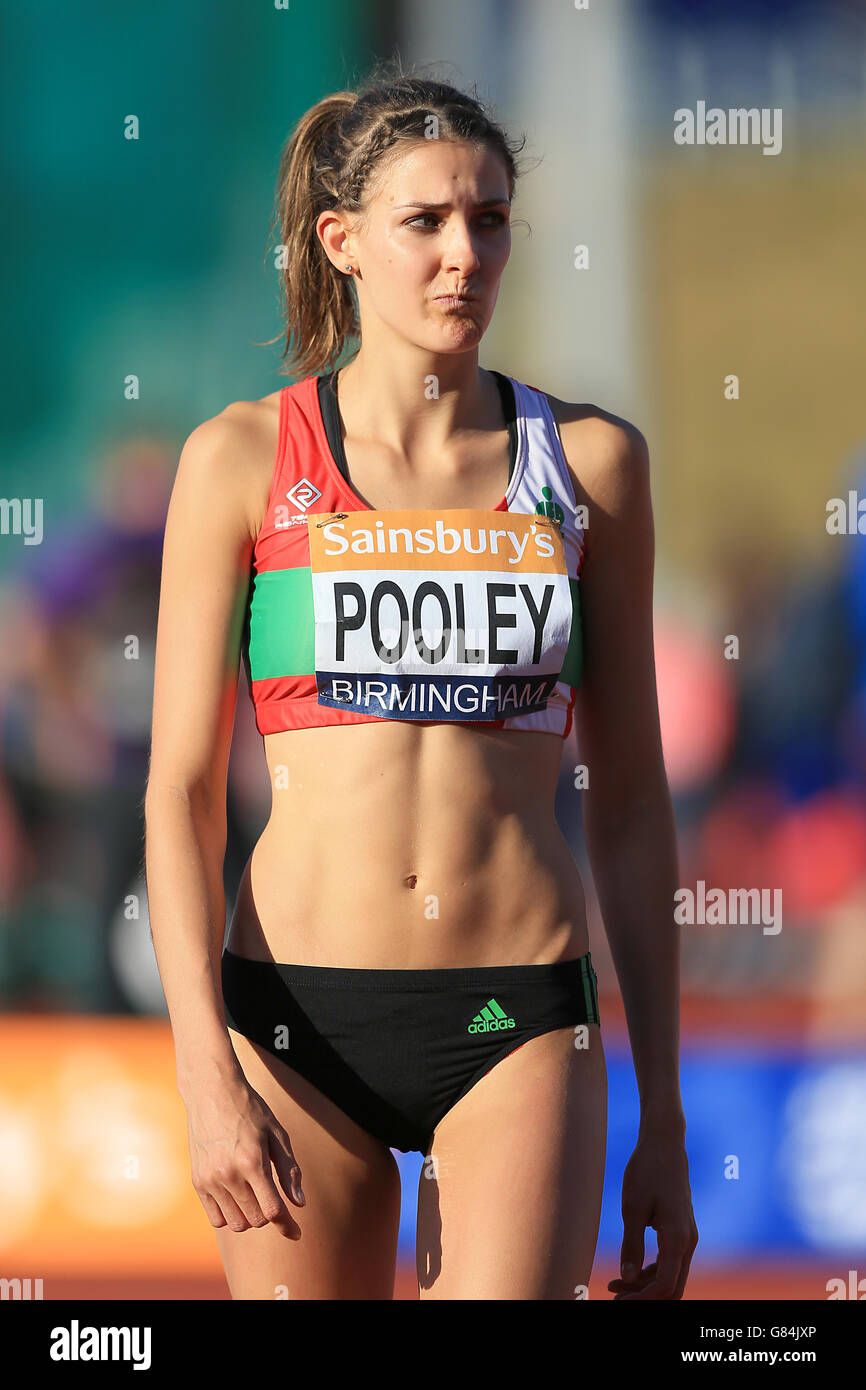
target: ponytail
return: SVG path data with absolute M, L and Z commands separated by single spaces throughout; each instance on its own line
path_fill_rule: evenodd
M 283 296 L 287 338 L 282 357 L 289 357 L 289 371 L 299 377 L 321 373 L 336 358 L 348 338 L 360 334 L 356 300 L 348 278 L 339 272 L 326 254 L 315 229 L 320 212 L 339 203 L 335 172 L 325 153 L 335 145 L 341 119 L 357 100 L 352 92 L 343 91 L 328 96 L 304 113 L 283 150 L 279 166 L 277 212 L 281 234 L 281 251 L 285 262 L 280 282 Z

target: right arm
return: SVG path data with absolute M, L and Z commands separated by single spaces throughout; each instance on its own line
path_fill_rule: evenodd
M 168 509 L 164 540 L 156 651 L 150 767 L 145 802 L 147 888 L 152 935 L 174 1039 L 178 1088 L 187 1110 L 194 1185 L 213 1225 L 243 1230 L 272 1220 L 294 1239 L 300 1234 L 272 1179 L 271 1161 L 288 1196 L 299 1205 L 300 1176 L 286 1132 L 244 1077 L 227 1030 L 219 976 L 226 912 L 223 873 L 226 838 L 227 773 L 237 695 L 242 626 L 255 533 L 252 503 L 249 406 L 240 402 L 193 430 L 182 451 Z

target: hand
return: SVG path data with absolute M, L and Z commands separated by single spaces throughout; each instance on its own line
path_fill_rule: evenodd
M 678 1300 L 682 1298 L 693 1253 L 698 1241 L 698 1233 L 693 1213 L 686 1152 L 682 1134 L 655 1132 L 640 1138 L 624 1172 L 622 1199 L 624 1234 L 621 1250 L 622 1278 L 610 1281 L 608 1287 L 617 1300 L 636 1299 Z M 644 1232 L 647 1225 L 657 1232 L 658 1258 L 644 1269 Z
M 289 1136 L 260 1096 L 242 1076 L 234 1080 L 197 1088 L 187 1105 L 188 1131 L 193 1183 L 213 1227 L 229 1226 L 236 1233 L 273 1223 L 288 1239 L 299 1239 L 302 1234 L 276 1186 L 271 1171 L 272 1163 L 283 1191 L 296 1206 L 305 1205 L 300 1169 L 293 1155 Z

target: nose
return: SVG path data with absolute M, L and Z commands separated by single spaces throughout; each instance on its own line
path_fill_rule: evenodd
M 444 269 L 454 268 L 466 275 L 479 268 L 481 263 L 475 245 L 472 230 L 464 218 L 454 217 L 449 222 L 444 243 L 443 260 Z

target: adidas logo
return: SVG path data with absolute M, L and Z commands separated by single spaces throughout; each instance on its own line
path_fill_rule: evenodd
M 512 1028 L 516 1026 L 515 1020 L 507 1016 L 495 999 L 491 998 L 468 1026 L 468 1033 L 483 1033 Z

